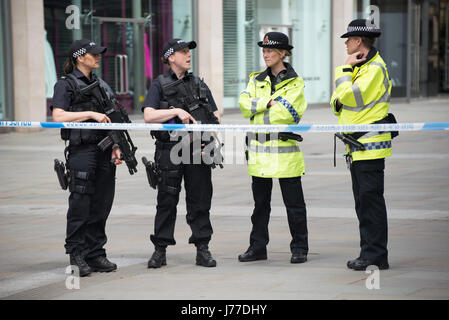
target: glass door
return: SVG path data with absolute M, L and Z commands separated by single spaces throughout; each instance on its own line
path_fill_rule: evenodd
M 48 40 L 54 52 L 55 67 L 58 77 L 63 75 L 62 67 L 66 57 L 66 53 L 71 43 L 75 40 L 83 38 L 91 39 L 98 44 L 109 48 L 103 57 L 101 68 L 96 71 L 117 93 L 118 100 L 124 105 L 129 112 L 135 111 L 140 112 L 140 108 L 152 79 L 168 69 L 160 60 L 162 48 L 165 42 L 172 38 L 180 37 L 187 41 L 193 39 L 193 16 L 192 12 L 193 0 L 135 0 L 131 1 L 119 0 L 44 0 L 44 6 L 45 28 L 48 33 Z M 79 21 L 74 28 L 70 27 L 73 21 Z M 196 50 L 192 51 L 194 64 L 196 57 Z M 75 13 L 79 14 L 79 19 L 75 18 Z
M 152 59 L 146 56 L 149 52 L 149 45 L 147 33 L 145 32 L 150 22 L 150 18 L 127 18 L 95 17 L 91 18 L 92 24 L 92 33 L 91 37 L 95 42 L 107 47 L 107 51 L 103 56 L 101 67 L 97 72 L 100 77 L 109 84 L 115 92 L 119 101 L 130 113 L 134 110 L 139 108 L 144 99 L 148 80 L 151 79 L 151 64 L 146 63 L 146 59 Z

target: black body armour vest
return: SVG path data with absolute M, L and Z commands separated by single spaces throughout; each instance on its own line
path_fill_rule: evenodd
M 92 111 L 100 113 L 104 113 L 102 108 L 97 99 L 91 93 L 83 94 L 80 90 L 89 86 L 72 74 L 68 74 L 67 76 L 63 76 L 61 79 L 68 81 L 74 91 L 74 97 L 69 108 L 69 112 L 75 112 Z M 96 144 L 108 135 L 106 130 L 86 129 L 61 129 L 61 138 L 66 141 L 69 140 L 71 145 L 90 144 Z M 100 84 L 109 95 L 112 90 L 103 80 L 98 78 Z M 92 119 L 89 119 L 83 122 L 96 122 Z M 97 76 L 93 75 L 93 80 L 95 80 Z
M 218 124 L 218 120 L 213 113 L 212 109 L 207 98 L 207 88 L 200 78 L 191 74 L 186 76 L 192 77 L 194 78 L 186 82 L 182 79 L 176 80 L 167 72 L 158 76 L 157 80 L 160 82 L 162 89 L 161 105 L 165 105 L 169 108 L 173 107 L 182 109 L 190 113 L 195 120 L 199 123 L 208 124 Z M 168 131 L 152 131 L 151 134 L 158 140 L 162 142 L 166 142 L 170 141 L 170 137 Z M 180 119 L 176 117 L 164 123 L 181 123 Z

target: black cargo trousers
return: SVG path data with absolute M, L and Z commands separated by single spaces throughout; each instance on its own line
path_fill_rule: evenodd
M 111 154 L 112 150 L 108 148 L 105 152 L 100 151 L 96 144 L 83 144 L 75 146 L 69 145 L 68 150 L 67 168 L 72 176 L 70 184 L 69 208 L 67 214 L 67 223 L 66 242 L 65 246 L 67 254 L 78 252 L 86 259 L 91 259 L 101 255 L 105 256 L 107 251 L 103 248 L 107 241 L 107 237 L 105 232 L 106 222 L 112 207 L 115 191 L 115 178 L 116 166 L 111 163 Z
M 211 238 L 213 231 L 210 219 L 210 212 L 213 189 L 211 177 L 211 167 L 204 164 L 193 164 L 191 156 L 188 164 L 184 163 L 174 164 L 170 158 L 170 153 L 174 143 L 163 143 L 158 141 L 156 144 L 155 161 L 161 171 L 162 180 L 158 185 L 157 204 L 154 228 L 154 233 L 149 237 L 155 246 L 164 247 L 177 244 L 174 238 L 174 231 L 182 179 L 184 178 L 184 184 L 186 195 L 186 208 L 187 210 L 186 219 L 192 233 L 188 242 L 197 245 L 208 244 Z

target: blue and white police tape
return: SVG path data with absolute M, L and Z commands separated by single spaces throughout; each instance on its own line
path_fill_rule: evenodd
M 428 131 L 449 130 L 449 122 L 404 123 L 386 124 L 360 124 L 356 125 L 318 124 L 284 125 L 250 125 L 228 124 L 160 124 L 136 123 L 108 123 L 86 122 L 43 122 L 21 121 L 0 121 L 0 127 L 33 128 L 56 128 L 79 129 L 121 130 L 130 130 L 179 131 L 213 131 L 268 132 L 361 132 L 384 131 Z

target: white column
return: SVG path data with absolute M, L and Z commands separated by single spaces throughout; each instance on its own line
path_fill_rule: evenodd
M 28 120 L 31 121 L 46 121 L 45 74 L 44 28 L 44 9 L 43 0 L 13 0 L 11 4 L 12 38 L 13 63 L 15 120 L 20 121 Z M 27 128 L 25 132 L 31 132 Z
M 198 50 L 198 62 L 199 72 L 198 76 L 203 79 L 209 87 L 219 110 L 223 114 L 223 93 L 224 95 L 223 80 L 223 20 L 222 0 L 211 1 L 207 0 L 198 0 L 198 47 L 194 50 Z
M 281 8 L 282 14 L 281 24 L 286 25 L 290 25 L 291 23 L 290 19 L 290 15 L 289 13 L 291 8 L 290 7 L 290 1 L 288 0 L 282 0 L 281 4 Z
M 354 19 L 353 13 L 354 7 L 354 0 L 340 0 L 338 1 L 332 1 L 332 82 L 332 90 L 335 90 L 334 77 L 335 68 L 345 63 L 347 55 L 346 51 L 346 47 L 344 43 L 346 40 L 339 37 L 345 33 L 346 33 L 347 27 L 350 22 Z
M 238 73 L 238 81 L 239 91 L 243 91 L 246 85 L 244 81 L 247 79 L 246 64 L 246 54 L 247 50 L 246 45 L 245 25 L 246 17 L 246 1 L 242 0 L 238 0 L 237 3 L 237 49 L 236 53 L 238 57 L 239 66 Z

